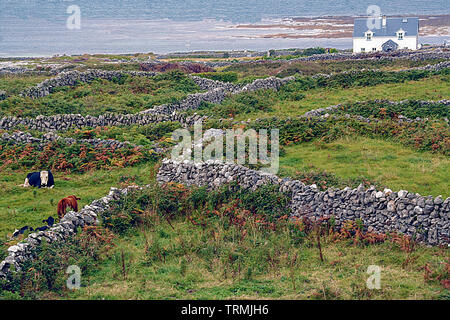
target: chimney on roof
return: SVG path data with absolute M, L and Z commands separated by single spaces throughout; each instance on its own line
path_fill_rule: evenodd
M 387 20 L 385 15 L 383 15 L 382 18 L 382 27 L 385 28 L 386 28 Z

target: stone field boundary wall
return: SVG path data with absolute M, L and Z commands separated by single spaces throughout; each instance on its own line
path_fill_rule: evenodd
M 60 222 L 55 224 L 46 231 L 40 231 L 36 233 L 32 233 L 22 241 L 16 245 L 12 246 L 7 249 L 8 255 L 0 264 L 0 279 L 5 278 L 14 270 L 21 271 L 21 265 L 26 261 L 34 259 L 36 256 L 35 250 L 44 239 L 49 243 L 57 241 L 64 241 L 77 232 L 77 229 L 86 226 L 99 224 L 99 215 L 110 208 L 110 203 L 115 201 L 126 195 L 130 190 L 143 187 L 130 186 L 123 189 L 111 188 L 109 194 L 99 199 L 93 201 L 88 205 L 84 206 L 79 212 L 70 211 L 62 218 Z
M 19 145 L 30 144 L 38 144 L 39 148 L 40 149 L 44 148 L 48 143 L 59 140 L 69 145 L 76 144 L 89 144 L 94 147 L 103 146 L 101 147 L 114 148 L 135 147 L 141 147 L 143 146 L 138 146 L 127 141 L 122 142 L 117 140 L 111 139 L 106 140 L 102 139 L 85 139 L 63 138 L 59 136 L 53 132 L 49 132 L 45 134 L 40 138 L 33 137 L 30 133 L 26 132 L 19 131 L 11 134 L 5 133 L 0 136 L 0 139 L 6 141 L 10 143 Z
M 128 119 L 130 118 L 126 116 L 120 121 L 113 117 L 109 119 L 105 117 L 107 120 L 111 121 L 117 125 L 121 123 L 138 124 L 144 124 L 165 121 L 177 121 L 188 126 L 193 125 L 196 121 L 209 119 L 209 117 L 196 115 L 185 117 L 181 114 L 174 113 L 173 115 L 157 117 L 155 121 L 151 121 L 147 122 L 144 116 Z M 60 138 L 54 131 L 49 131 L 44 135 L 42 139 L 33 137 L 30 133 L 20 131 L 10 134 L 5 132 L 0 139 L 18 144 L 40 143 L 44 144 Z M 346 105 L 344 103 L 323 108 L 314 109 L 301 115 L 297 118 L 320 118 L 325 119 L 344 109 Z M 111 146 L 122 147 L 128 142 L 122 142 L 110 139 L 106 140 L 96 139 L 85 139 L 77 140 L 65 137 L 65 141 L 70 144 L 81 142 L 82 143 L 89 143 L 95 145 L 101 144 Z M 422 107 L 432 106 L 438 104 L 450 105 L 450 100 L 444 100 L 435 101 L 415 101 Z M 408 104 L 410 100 L 395 101 L 383 100 L 374 100 L 372 101 L 362 101 L 359 103 L 365 103 L 369 102 L 395 105 L 404 104 Z M 424 118 L 417 117 L 413 119 L 401 115 L 397 115 L 399 122 L 417 122 L 429 120 Z M 65 117 L 61 115 L 62 119 L 70 122 L 80 119 L 79 115 L 68 115 Z M 379 120 L 375 118 L 367 118 L 362 116 L 352 115 L 361 121 L 370 122 Z M 244 123 L 251 123 L 247 121 L 236 121 L 235 124 Z M 347 118 L 352 117 L 351 113 L 342 115 Z M 94 127 L 96 118 L 92 118 L 90 123 L 94 122 Z M 261 119 L 255 119 L 254 122 L 257 122 Z M 80 123 L 85 123 L 82 119 Z M 443 119 L 448 122 L 447 118 Z
M 273 77 L 262 79 L 258 79 L 247 85 L 241 88 L 233 85 L 223 83 L 218 81 L 196 77 L 194 79 L 200 87 L 204 86 L 210 88 L 208 92 L 191 94 L 185 99 L 177 103 L 158 106 L 135 114 L 117 114 L 109 113 L 104 115 L 96 116 L 73 114 L 64 114 L 49 116 L 39 116 L 35 118 L 7 116 L 0 119 L 0 129 L 8 130 L 21 125 L 27 127 L 31 130 L 48 131 L 62 131 L 67 130 L 73 127 L 79 128 L 86 127 L 111 126 L 134 125 L 134 124 L 143 125 L 168 121 L 178 121 L 184 124 L 191 125 L 201 117 L 195 116 L 187 117 L 176 112 L 186 110 L 197 109 L 203 102 L 218 103 L 222 102 L 228 94 L 236 94 L 247 91 L 254 91 L 260 89 L 267 89 L 271 88 L 277 90 L 284 84 L 294 79 L 293 77 L 289 77 L 281 79 Z
M 27 127 L 32 130 L 49 131 L 62 131 L 74 127 L 80 128 L 84 127 L 115 126 L 138 124 L 142 125 L 167 121 L 177 121 L 189 125 L 193 124 L 186 121 L 182 115 L 176 113 L 180 111 L 197 109 L 203 102 L 220 103 L 226 98 L 227 94 L 237 94 L 247 91 L 253 91 L 261 89 L 273 89 L 277 90 L 286 83 L 295 79 L 294 77 L 279 78 L 273 77 L 258 79 L 242 87 L 228 83 L 208 79 L 196 76 L 190 76 L 199 87 L 207 92 L 190 94 L 183 101 L 159 106 L 133 114 L 116 114 L 110 113 L 98 116 L 83 116 L 79 114 L 62 114 L 50 116 L 39 116 L 35 118 L 23 118 L 11 116 L 7 116 L 0 119 L 0 129 L 8 130 L 20 125 Z M 49 94 L 54 87 L 74 84 L 78 81 L 91 81 L 96 78 L 110 79 L 128 74 L 134 76 L 154 76 L 158 73 L 151 72 L 90 70 L 85 72 L 71 71 L 62 73 L 54 78 L 46 80 L 35 87 L 28 89 L 27 93 L 35 97 L 40 97 Z M 446 61 L 438 64 L 423 67 L 401 70 L 402 71 L 417 69 L 423 69 L 437 71 L 450 67 L 450 62 Z M 317 75 L 321 76 L 331 76 L 329 75 Z
M 308 118 L 319 117 L 323 116 L 327 117 L 331 114 L 341 111 L 345 108 L 346 104 L 339 104 L 327 107 L 315 109 L 304 113 L 298 117 L 304 118 Z M 414 101 L 421 107 L 425 107 L 434 105 L 438 104 L 442 104 L 448 106 L 450 105 L 450 100 L 443 99 L 438 101 Z M 370 101 L 360 101 L 359 103 L 371 102 L 376 103 L 384 104 L 397 105 L 408 104 L 411 100 L 394 101 L 386 100 L 378 100 L 377 99 Z M 405 122 L 413 122 L 427 120 L 425 119 L 418 117 L 414 119 L 408 118 L 402 115 L 398 115 L 398 120 Z
M 368 231 L 383 233 L 395 231 L 411 236 L 428 245 L 444 245 L 449 243 L 450 211 L 450 198 L 443 200 L 441 196 L 434 198 L 430 196 L 426 197 L 403 190 L 395 193 L 388 189 L 377 191 L 373 186 L 366 190 L 362 185 L 355 189 L 347 188 L 341 190 L 332 188 L 320 192 L 315 185 L 306 185 L 300 181 L 287 178 L 282 179 L 276 176 L 235 164 L 210 161 L 203 163 L 196 163 L 188 161 L 179 162 L 165 159 L 160 167 L 157 177 L 159 183 L 177 182 L 190 186 L 194 185 L 215 188 L 235 180 L 243 188 L 255 189 L 266 184 L 277 184 L 281 192 L 288 192 L 291 196 L 290 208 L 293 216 L 307 216 L 314 219 L 325 217 L 333 217 L 335 225 L 338 229 L 345 221 L 360 219 Z M 5 278 L 14 270 L 20 271 L 23 263 L 36 257 L 35 250 L 44 239 L 50 243 L 56 241 L 64 241 L 75 233 L 79 227 L 99 224 L 98 215 L 110 208 L 109 203 L 126 195 L 130 190 L 144 187 L 130 186 L 123 189 L 111 188 L 107 196 L 93 201 L 78 212 L 69 211 L 61 220 L 48 230 L 31 234 L 21 242 L 8 248 L 8 255 L 0 264 L 0 278 Z
M 443 69 L 448 68 L 450 67 L 450 61 L 446 61 L 435 64 L 429 64 L 425 66 L 402 69 L 390 71 L 386 71 L 389 72 L 395 72 L 397 73 L 411 71 L 428 71 L 437 72 Z M 356 74 L 364 72 L 379 72 L 383 70 L 375 69 L 361 69 L 359 70 L 351 70 L 334 73 L 327 74 L 323 73 L 318 73 L 313 75 L 312 78 L 316 78 L 321 77 L 329 78 L 335 75 L 340 74 Z
M 300 181 L 287 178 L 280 178 L 274 175 L 255 170 L 237 164 L 210 161 L 201 163 L 195 163 L 187 160 L 182 162 L 164 159 L 157 175 L 158 183 L 176 182 L 190 186 L 206 186 L 210 188 L 215 188 L 235 180 L 241 187 L 254 189 L 267 183 L 280 185 L 280 192 L 288 192 L 291 196 L 291 202 L 290 207 L 292 216 L 307 216 L 314 219 L 325 217 L 333 217 L 336 228 L 341 227 L 346 220 L 361 220 L 367 230 L 372 232 L 383 233 L 395 231 L 414 237 L 419 241 L 428 245 L 442 245 L 449 244 L 450 215 L 450 198 L 444 199 L 440 196 L 434 198 L 431 196 L 425 197 L 418 194 L 402 190 L 395 192 L 389 189 L 378 191 L 373 186 L 367 189 L 361 185 L 355 189 L 348 188 L 341 189 L 331 188 L 325 191 L 319 191 L 316 185 L 306 185 Z
M 306 57 L 301 57 L 290 59 L 283 59 L 283 58 L 271 60 L 241 61 L 237 62 L 229 61 L 207 62 L 203 62 L 206 65 L 213 68 L 222 67 L 239 64 L 253 64 L 276 63 L 289 63 L 305 61 L 303 62 L 318 61 L 332 61 L 375 60 L 389 60 L 389 61 L 402 59 L 405 60 L 421 61 L 435 59 L 450 59 L 450 51 L 438 49 L 439 50 L 398 51 L 387 53 L 383 52 L 369 53 L 342 53 L 322 54 L 318 54 Z M 197 63 L 203 63 L 201 61 L 197 61 Z
M 48 79 L 47 79 L 35 86 L 27 89 L 22 92 L 22 95 L 34 98 L 44 97 L 52 93 L 57 88 L 65 86 L 74 86 L 78 82 L 90 82 L 96 79 L 103 79 L 111 81 L 115 78 L 120 78 L 125 75 L 149 77 L 153 77 L 158 74 L 155 72 L 131 71 L 109 71 L 93 69 L 83 72 L 74 70 L 60 73 L 58 76 Z
M 0 129 L 4 129 L 8 130 L 21 125 L 27 127 L 32 130 L 49 131 L 62 131 L 67 130 L 72 127 L 83 128 L 81 127 L 117 126 L 138 124 L 143 125 L 167 121 L 178 121 L 184 124 L 191 125 L 194 123 L 186 121 L 185 117 L 176 112 L 197 109 L 203 102 L 216 103 L 220 103 L 226 98 L 227 94 L 238 94 L 247 91 L 253 91 L 261 89 L 273 89 L 277 90 L 283 85 L 295 79 L 293 76 L 280 79 L 275 77 L 271 77 L 263 79 L 258 79 L 242 87 L 228 83 L 208 79 L 195 76 L 190 76 L 196 83 L 201 88 L 208 91 L 201 93 L 189 94 L 186 99 L 176 103 L 157 106 L 151 109 L 145 110 L 135 114 L 116 114 L 110 113 L 98 116 L 83 116 L 79 114 L 62 114 L 50 116 L 39 116 L 35 118 L 23 118 L 11 116 L 7 116 L 0 119 Z M 450 67 L 449 61 L 438 64 L 422 67 L 428 70 L 438 71 Z M 68 75 L 72 75 L 76 78 L 79 78 L 81 73 L 77 71 L 73 71 L 64 73 L 54 79 L 59 77 L 63 78 Z M 89 78 L 103 74 L 106 71 L 91 70 L 94 72 L 85 76 Z M 106 77 L 119 76 L 122 72 L 107 72 Z M 75 83 L 77 80 L 64 80 L 67 82 Z M 152 73 L 142 72 L 149 75 L 157 73 Z

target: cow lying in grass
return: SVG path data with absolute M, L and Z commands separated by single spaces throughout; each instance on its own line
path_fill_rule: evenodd
M 30 187 L 30 186 L 34 187 L 43 188 L 53 188 L 54 186 L 54 178 L 50 170 L 46 171 L 36 172 L 30 173 L 28 174 L 23 185 L 20 186 L 26 187 Z
M 57 210 L 58 216 L 61 221 L 62 217 L 66 214 L 66 211 L 67 207 L 73 208 L 72 209 L 76 212 L 78 212 L 78 207 L 77 200 L 81 200 L 81 198 L 77 198 L 76 196 L 72 195 L 62 199 L 58 202 Z

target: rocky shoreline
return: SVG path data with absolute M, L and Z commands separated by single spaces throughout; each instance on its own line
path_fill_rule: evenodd
M 324 17 L 287 17 L 280 21 L 269 21 L 264 24 L 260 23 L 256 24 L 240 24 L 235 27 L 238 29 L 261 30 L 265 30 L 270 33 L 259 35 L 259 37 L 270 38 L 298 39 L 301 38 L 352 38 L 353 34 L 353 26 L 355 17 L 351 16 L 326 16 Z M 419 15 L 420 23 L 420 36 L 436 36 L 448 34 L 448 29 L 450 26 L 450 15 L 441 14 L 439 15 Z

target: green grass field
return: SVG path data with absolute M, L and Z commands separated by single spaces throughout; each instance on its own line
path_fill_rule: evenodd
M 3 167 L 0 178 L 0 261 L 7 255 L 6 249 L 22 239 L 8 240 L 14 229 L 27 225 L 38 228 L 48 216 L 57 217 L 57 202 L 68 195 L 80 196 L 79 208 L 108 194 L 110 187 L 153 184 L 142 198 L 127 200 L 101 215 L 101 226 L 93 231 L 113 235 L 111 242 L 82 232 L 62 246 L 49 249 L 44 246 L 37 259 L 12 290 L 3 290 L 0 282 L 0 298 L 57 299 L 397 299 L 450 299 L 448 287 L 450 254 L 447 247 L 408 246 L 394 239 L 375 244 L 349 239 L 337 240 L 335 231 L 321 230 L 322 262 L 319 256 L 316 233 L 280 219 L 273 222 L 270 217 L 278 217 L 282 200 L 287 198 L 274 191 L 256 195 L 267 202 L 276 199 L 263 213 L 243 205 L 245 201 L 253 205 L 252 194 L 238 199 L 229 196 L 219 205 L 210 207 L 217 191 L 179 187 L 173 189 L 157 186 L 155 180 L 158 164 L 150 157 L 142 163 L 123 168 L 90 170 L 82 174 L 66 172 L 54 164 L 55 187 L 51 189 L 21 188 L 27 173 L 42 169 L 33 167 L 31 155 L 12 165 Z M 420 115 L 434 117 L 427 125 L 401 126 L 390 117 L 370 127 L 354 117 L 318 123 L 297 121 L 252 121 L 248 124 L 279 125 L 284 131 L 279 176 L 288 176 L 318 184 L 322 190 L 330 186 L 356 186 L 362 181 L 375 182 L 377 186 L 435 196 L 449 197 L 450 168 L 448 124 L 444 121 L 445 105 L 440 104 L 434 112 L 420 109 Z M 272 62 L 237 64 L 219 69 L 211 77 L 226 78 L 235 83 L 246 83 L 257 77 L 296 75 L 295 83 L 278 91 L 264 90 L 233 95 L 218 105 L 204 104 L 197 112 L 208 116 L 213 124 L 219 119 L 232 117 L 236 120 L 297 117 L 308 111 L 333 105 L 380 99 L 399 101 L 404 99 L 423 100 L 450 99 L 448 70 L 440 73 L 386 74 L 381 80 L 376 73 L 364 72 L 362 77 L 343 76 L 317 82 L 308 75 L 366 69 L 391 71 L 420 66 L 441 61 L 379 60 L 356 61 Z M 128 77 L 121 81 L 98 80 L 62 88 L 44 98 L 31 99 L 18 96 L 23 90 L 51 76 L 43 75 L 0 76 L 0 90 L 5 90 L 10 97 L 0 102 L 0 115 L 29 116 L 75 113 L 98 115 L 108 112 L 133 113 L 156 105 L 177 101 L 200 89 L 180 69 L 150 78 Z M 180 123 L 163 123 L 155 125 L 122 127 L 88 128 L 57 133 L 64 137 L 114 139 L 150 146 L 156 142 L 169 147 L 171 132 L 180 127 Z M 130 55 L 85 55 L 77 57 L 56 57 L 34 62 L 65 64 L 68 69 L 84 70 L 88 68 L 138 70 L 151 54 Z M 83 267 L 81 290 L 70 291 L 65 286 L 65 268 L 72 263 Z M 369 290 L 366 286 L 368 265 L 379 265 L 382 269 L 380 290 Z M 60 160 L 90 159 L 66 147 Z M 99 163 L 120 163 L 121 159 L 108 157 L 105 152 L 94 159 Z M 16 149 L 3 143 L 0 147 L 0 154 L 9 155 Z M 130 63 L 110 63 L 103 59 L 123 59 L 129 62 L 133 57 L 141 59 Z M 194 206 L 194 193 L 206 203 Z M 47 271 L 55 279 L 54 286 L 49 286 Z M 407 111 L 414 115 L 418 113 L 413 104 Z M 58 265 L 59 270 L 50 270 L 53 264 Z M 362 110 L 355 107 L 353 116 Z M 43 132 L 30 132 L 37 137 Z
M 283 220 L 277 220 L 270 227 L 262 223 L 263 217 L 245 209 L 245 203 L 253 205 L 252 199 L 237 203 L 233 200 L 236 195 L 229 196 L 210 210 L 211 199 L 216 199 L 213 193 L 207 194 L 205 206 L 194 205 L 195 194 L 202 194 L 205 189 L 182 189 L 176 186 L 165 190 L 155 185 L 148 189 L 129 196 L 114 207 L 112 216 L 102 217 L 102 225 L 113 229 L 115 237 L 91 242 L 85 257 L 71 256 L 69 250 L 60 247 L 47 253 L 44 248 L 40 260 L 30 268 L 31 278 L 21 280 L 29 290 L 26 296 L 44 299 L 266 299 L 303 299 L 326 300 L 353 299 L 449 299 L 448 292 L 439 282 L 448 276 L 448 250 L 444 248 L 417 246 L 411 247 L 392 240 L 370 245 L 351 238 L 339 239 L 336 234 L 323 229 L 320 236 L 321 252 L 317 246 L 317 231 L 303 232 L 302 224 L 297 225 Z M 65 288 L 65 270 L 70 263 L 90 267 L 82 271 L 81 286 L 80 290 L 70 291 Z M 380 289 L 370 289 L 365 285 L 369 276 L 367 271 L 372 264 L 381 267 Z M 61 267 L 51 272 L 56 272 L 52 287 L 38 281 L 48 269 L 47 261 L 53 261 Z M 110 248 L 96 253 L 103 241 Z M 172 196 L 166 192 L 172 190 L 180 190 Z M 264 194 L 269 197 L 274 194 L 265 189 Z M 9 298 L 19 298 L 10 293 Z M 266 209 L 265 214 L 274 214 Z M 125 222 L 126 217 L 135 217 Z M 170 215 L 164 208 L 170 208 Z M 54 261 L 54 254 L 59 257 Z
M 421 100 L 441 100 L 448 96 L 449 85 L 448 81 L 444 81 L 439 77 L 435 77 L 430 79 L 424 79 L 417 81 L 410 81 L 400 84 L 383 84 L 368 88 L 330 89 L 316 89 L 307 92 L 304 100 L 294 103 L 284 103 L 274 106 L 274 116 L 295 116 L 304 113 L 308 111 L 333 105 L 340 104 L 378 99 L 388 99 L 394 101 L 399 101 L 408 99 Z
M 149 78 L 143 77 L 126 77 L 121 80 L 111 81 L 98 79 L 88 83 L 81 83 L 73 87 L 60 87 L 46 97 L 35 99 L 18 96 L 18 86 L 24 82 L 19 80 L 9 81 L 4 85 L 8 91 L 16 93 L 0 103 L 0 114 L 6 115 L 27 116 L 50 115 L 71 113 L 97 116 L 109 112 L 126 114 L 138 112 L 158 105 L 175 102 L 185 98 L 187 94 L 201 91 L 199 87 L 188 77 L 180 73 L 173 72 Z M 31 80 L 27 80 L 28 87 L 39 78 L 33 76 Z
M 132 225 L 117 220 L 108 220 L 112 229 L 119 228 L 109 249 L 91 262 L 90 268 L 82 273 L 81 288 L 71 292 L 64 287 L 64 273 L 59 270 L 57 280 L 52 290 L 45 290 L 45 286 L 30 288 L 38 297 L 48 299 L 278 299 L 310 299 L 325 300 L 348 299 L 448 299 L 448 291 L 441 286 L 437 277 L 445 277 L 448 252 L 445 248 L 429 248 L 418 246 L 407 252 L 398 243 L 389 241 L 374 245 L 368 245 L 349 239 L 338 240 L 326 231 L 321 235 L 322 260 L 317 246 L 315 233 L 296 233 L 288 222 L 276 222 L 274 229 L 265 227 L 253 214 L 234 206 L 231 198 L 211 212 L 200 206 L 189 209 L 184 206 L 190 202 L 181 194 L 171 200 L 156 186 L 140 193 L 136 197 L 122 202 L 124 206 L 113 214 L 118 217 L 130 215 L 130 210 L 143 210 Z M 367 289 L 366 282 L 369 277 L 367 271 L 370 264 L 381 267 L 381 288 L 376 290 Z M 183 206 L 173 208 L 171 221 L 163 219 L 159 204 L 168 200 Z M 78 257 L 73 260 L 64 258 L 71 263 L 87 263 Z M 244 221 L 231 223 L 230 214 Z M 193 224 L 196 218 L 202 225 Z M 39 268 L 46 268 L 42 261 Z M 425 264 L 430 273 L 425 273 Z
M 14 230 L 26 225 L 37 227 L 42 225 L 41 221 L 49 216 L 57 217 L 57 204 L 59 200 L 70 195 L 75 195 L 81 198 L 79 202 L 79 208 L 90 203 L 94 200 L 104 196 L 109 192 L 110 187 L 133 184 L 145 184 L 149 182 L 151 175 L 154 175 L 154 165 L 150 163 L 145 165 L 121 169 L 92 171 L 84 174 L 66 174 L 62 172 L 54 172 L 55 183 L 55 187 L 51 189 L 22 188 L 19 185 L 24 183 L 26 175 L 29 171 L 10 171 L 2 172 L 0 179 L 0 239 L 5 240 Z
M 450 181 L 450 159 L 444 156 L 416 151 L 387 141 L 360 137 L 349 136 L 330 143 L 318 142 L 305 143 L 285 148 L 286 155 L 280 158 L 280 167 L 283 173 L 295 177 L 296 172 L 313 167 L 332 173 L 343 179 L 355 179 L 359 177 L 364 177 L 370 180 L 378 182 L 390 188 L 394 191 L 405 190 L 418 193 L 425 196 L 430 195 L 436 196 L 441 195 L 445 198 L 449 196 L 448 181 Z
M 261 111 L 246 113 L 238 113 L 235 117 L 236 120 L 241 120 L 254 119 L 274 116 L 281 118 L 292 117 L 301 115 L 308 111 L 333 105 L 378 99 L 386 99 L 394 101 L 399 101 L 408 99 L 415 100 L 440 100 L 449 98 L 449 81 L 438 76 L 416 81 L 408 81 L 404 83 L 392 84 L 380 84 L 372 87 L 340 88 L 326 88 L 314 89 L 302 92 L 306 96 L 298 101 L 290 101 L 276 100 L 270 106 L 270 111 Z
M 387 70 L 390 71 L 417 67 L 440 62 L 439 60 L 413 61 L 405 59 L 406 60 L 393 60 L 395 61 L 381 60 L 337 61 L 290 61 L 287 63 L 277 61 L 261 63 L 261 60 L 257 63 L 237 64 L 218 69 L 225 72 L 234 72 L 238 74 L 240 79 L 248 77 L 280 76 L 281 77 L 297 74 L 312 75 L 319 73 L 335 73 L 352 70 L 371 69 Z
M 6 74 L 0 76 L 0 90 L 4 91 L 9 95 L 16 95 L 21 93 L 25 89 L 32 86 L 36 85 L 41 82 L 52 77 L 48 76 L 42 75 L 10 75 Z
M 287 229 L 265 234 L 256 230 L 239 243 L 237 234 L 226 239 L 225 235 L 231 232 L 223 229 L 219 223 L 206 230 L 194 226 L 188 221 L 181 219 L 173 224 L 174 230 L 166 223 L 161 223 L 150 229 L 140 229 L 138 234 L 118 239 L 108 258 L 101 263 L 97 271 L 87 275 L 83 280 L 86 286 L 75 292 L 67 293 L 71 299 L 290 299 L 317 299 L 321 300 L 350 299 L 448 299 L 448 292 L 437 282 L 424 282 L 424 271 L 419 269 L 427 262 L 440 269 L 448 253 L 445 249 L 431 248 L 420 248 L 410 256 L 394 245 L 388 243 L 367 247 L 354 246 L 349 242 L 335 243 L 328 238 L 322 239 L 324 262 L 320 261 L 317 248 L 312 245 L 312 239 L 300 245 L 292 245 Z M 378 265 L 382 267 L 382 290 L 368 290 L 365 282 L 369 276 L 366 272 L 369 265 Z M 168 252 L 164 261 L 157 260 L 145 248 L 156 243 Z M 230 264 L 221 251 L 236 253 L 242 259 Z M 215 241 L 210 232 L 219 233 L 224 239 Z M 205 252 L 215 247 L 219 254 L 208 256 Z M 183 244 L 188 247 L 184 255 L 175 253 L 182 250 Z M 122 268 L 121 252 L 124 252 L 125 274 Z

